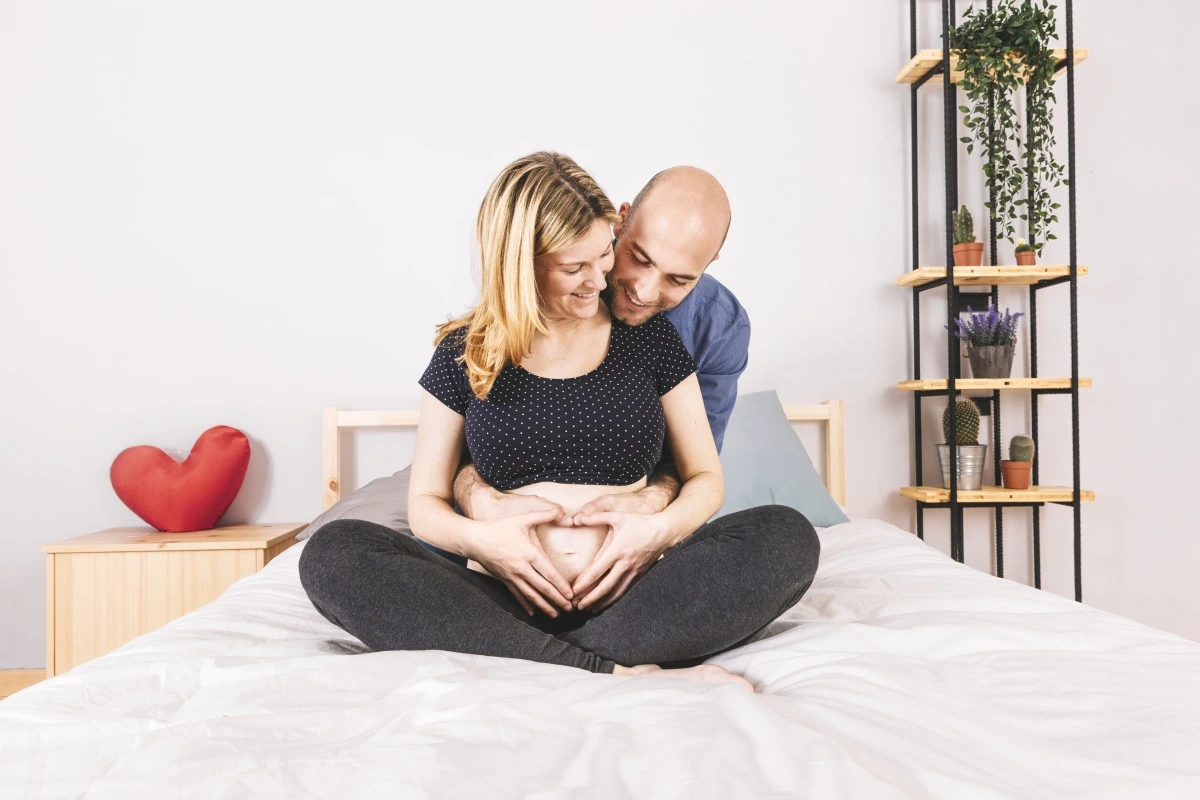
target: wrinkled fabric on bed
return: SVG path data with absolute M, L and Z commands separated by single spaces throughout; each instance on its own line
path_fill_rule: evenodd
M 910 535 L 880 521 L 854 521 L 821 531 L 823 553 L 817 578 L 801 602 L 769 627 L 770 636 L 710 660 L 750 678 L 763 694 L 661 678 L 623 678 L 540 664 L 432 651 L 364 653 L 361 645 L 315 612 L 297 580 L 298 544 L 212 603 L 109 654 L 0 702 L 0 797 L 375 797 L 852 797 L 1200 797 L 1200 644 L 959 565 Z

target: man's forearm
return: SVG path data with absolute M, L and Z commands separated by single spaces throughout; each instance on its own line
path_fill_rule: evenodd
M 484 481 L 477 471 L 473 463 L 466 463 L 459 469 L 453 484 L 453 493 L 455 501 L 465 516 L 472 519 L 476 518 L 475 499 L 482 493 L 490 493 L 496 491 Z
M 659 466 L 649 478 L 647 486 L 643 488 L 642 493 L 655 498 L 655 502 L 661 502 L 661 506 L 648 513 L 656 513 L 665 509 L 676 499 L 680 491 L 682 483 L 672 462 Z

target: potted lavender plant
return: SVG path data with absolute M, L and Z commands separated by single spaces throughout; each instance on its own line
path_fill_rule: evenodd
M 994 305 L 989 305 L 987 312 L 973 312 L 968 305 L 967 321 L 956 319 L 956 337 L 967 342 L 968 357 L 973 378 L 1003 379 L 1010 377 L 1016 341 L 1017 321 L 1022 313 L 1010 313 L 1007 307 L 1002 316 Z

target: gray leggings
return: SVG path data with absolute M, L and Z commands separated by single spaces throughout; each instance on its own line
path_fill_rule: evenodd
M 305 544 L 299 564 L 301 583 L 319 613 L 375 650 L 441 650 L 530 660 L 608 673 L 617 665 L 657 664 L 676 667 L 696 663 L 747 640 L 798 601 L 812 583 L 821 549 L 814 528 L 801 513 L 784 506 L 765 506 L 734 513 L 708 523 L 666 553 L 616 603 L 598 613 L 574 611 L 551 618 L 538 611 L 529 617 L 500 581 L 454 563 L 426 549 L 415 540 L 378 524 L 354 519 L 335 520 L 321 527 Z

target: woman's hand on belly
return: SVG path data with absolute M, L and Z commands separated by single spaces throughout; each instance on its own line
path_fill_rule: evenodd
M 512 494 L 538 497 L 542 501 L 558 506 L 564 510 L 564 515 L 552 522 L 537 526 L 538 537 L 549 560 L 568 582 L 574 582 L 593 561 L 603 546 L 609 533 L 609 524 L 582 524 L 576 517 L 582 508 L 599 498 L 614 495 L 632 494 L 647 485 L 644 478 L 636 483 L 626 486 L 604 486 L 542 482 L 512 490 Z
M 483 523 L 479 531 L 470 537 L 465 555 L 479 563 L 493 576 L 503 582 L 528 613 L 532 614 L 535 607 L 552 618 L 558 615 L 558 609 L 571 610 L 573 598 L 569 583 L 558 571 L 542 547 L 537 532 L 539 526 L 553 521 L 558 514 L 557 510 L 549 509 Z
M 617 601 L 641 575 L 648 570 L 670 545 L 666 528 L 660 516 L 618 512 L 602 512 L 578 517 L 579 521 L 589 526 L 602 526 L 607 532 L 602 547 L 584 571 L 572 581 L 572 590 L 575 596 L 574 604 L 577 608 L 600 610 Z

